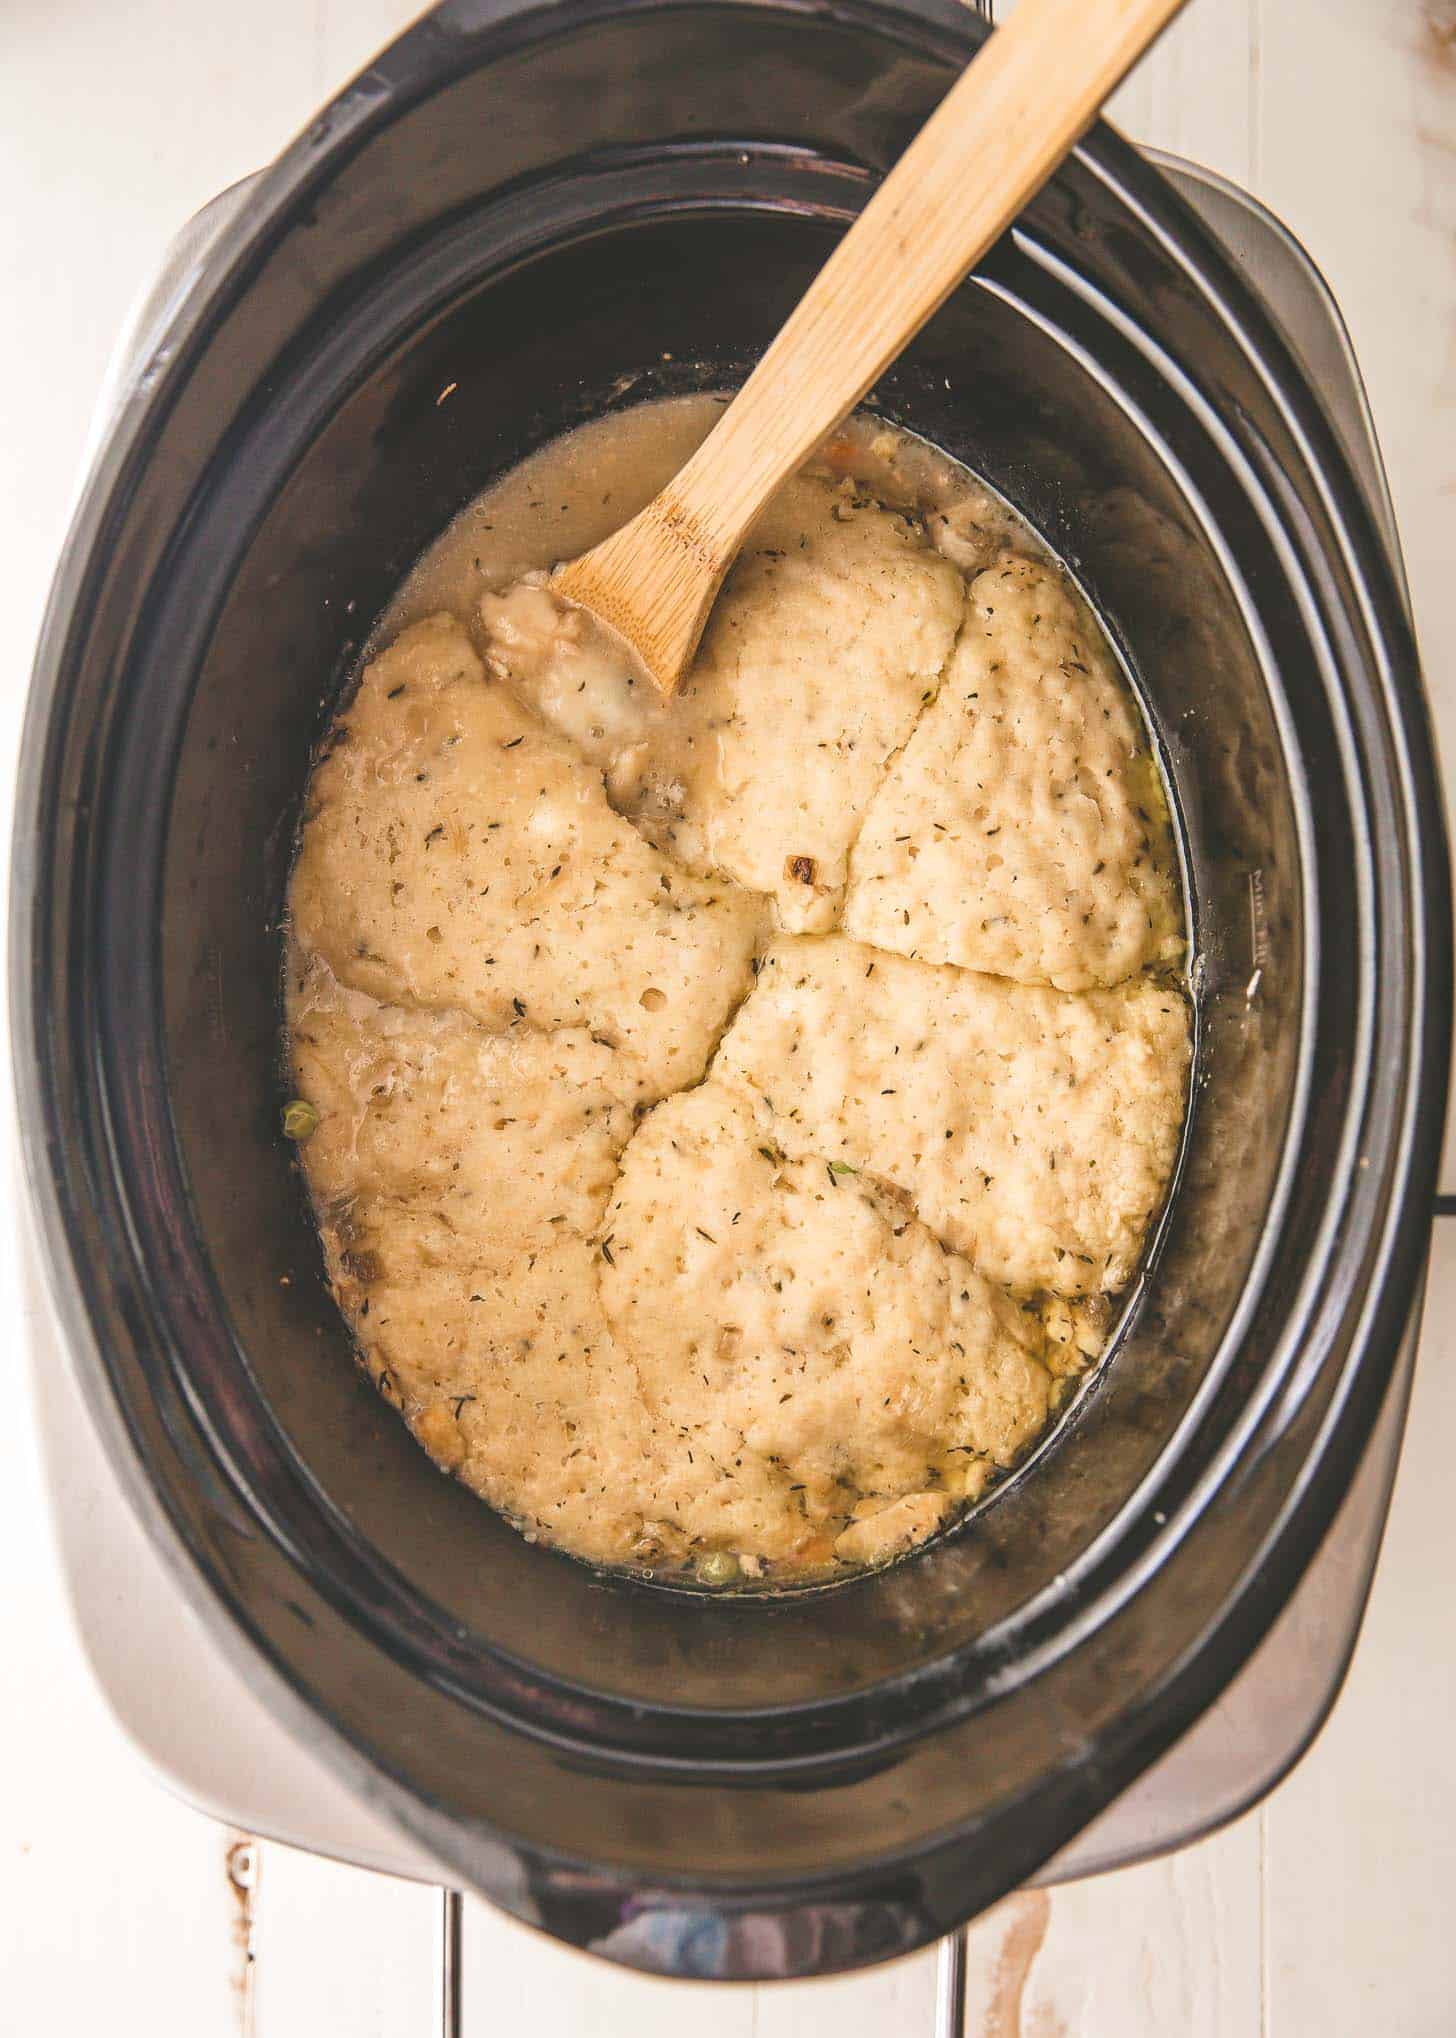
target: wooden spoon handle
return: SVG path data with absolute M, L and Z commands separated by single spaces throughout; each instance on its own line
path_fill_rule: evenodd
M 707 550 L 731 558 L 753 518 L 775 490 L 866 392 L 1038 189 L 1095 117 L 1105 99 L 1182 4 L 1184 0 L 1019 0 L 896 164 L 830 257 L 721 420 L 671 486 L 671 495 Z
M 635 650 L 662 693 L 670 695 L 690 663 L 712 603 L 750 523 L 775 490 L 865 393 L 1043 182 L 1092 120 L 1104 99 L 1180 6 L 1183 0 L 1020 0 L 1016 12 L 988 41 L 846 233 L 723 417 L 683 469 L 636 517 L 582 557 L 559 568 L 554 582 L 565 597 L 593 611 Z

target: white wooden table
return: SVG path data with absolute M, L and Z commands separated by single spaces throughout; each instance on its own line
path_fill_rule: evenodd
M 1422 1358 L 1394 1508 L 1363 1639 L 1336 1713 L 1309 1758 L 1265 1806 L 1222 1835 L 1174 1858 L 1086 1884 L 1011 1898 L 971 1931 L 968 2029 L 979 2038 L 1435 2038 L 1456 2032 L 1456 1592 L 1452 1592 L 1451 1453 L 1456 1447 L 1456 1217 L 1440 1223 Z M 0 1454 L 0 1543 L 6 1562 L 0 1638 L 0 2031 L 119 2038 L 422 2038 L 434 2032 L 436 1896 L 229 1834 L 164 1795 L 125 1746 L 92 1687 L 63 1606 L 19 1372 L 21 1303 L 11 1224 L 0 1221 L 1 1370 L 10 1369 Z M 274 155 L 319 103 L 412 16 L 410 0 L 256 0 L 228 9 L 163 0 L 12 0 L 0 5 L 0 391 L 0 594 L 10 650 L 0 667 L 0 817 L 8 826 L 11 768 L 30 653 L 102 366 L 129 302 L 177 225 L 213 193 Z M 1448 756 L 1456 747 L 1456 0 L 1196 0 L 1113 109 L 1128 132 L 1220 170 L 1261 197 L 1305 240 L 1342 303 L 1368 383 L 1402 528 L 1429 684 Z M 608 1971 L 469 1904 L 464 1927 L 467 2038 L 664 2038 L 687 2019 L 697 2038 L 847 2038 L 932 2031 L 934 1954 L 848 1981 L 696 1992 Z M 1456 1146 L 1449 1139 L 1444 1187 L 1456 1192 Z

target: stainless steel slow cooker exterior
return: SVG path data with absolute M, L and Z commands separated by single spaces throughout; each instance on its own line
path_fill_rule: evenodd
M 1199 1086 L 1170 1217 L 1109 1367 L 1032 1465 L 942 1546 L 875 1578 L 778 1603 L 678 1601 L 530 1548 L 429 1467 L 352 1372 L 276 1122 L 276 915 L 309 751 L 374 613 L 418 549 L 493 472 L 605 400 L 733 381 L 983 32 L 954 5 L 577 5 L 437 8 L 323 114 L 201 260 L 102 448 L 52 595 L 27 727 L 14 860 L 12 982 L 26 1158 L 70 1355 L 130 1493 L 197 1603 L 270 1704 L 465 1881 L 554 1933 L 636 1964 L 722 1976 L 822 1971 L 906 1951 L 1020 1882 L 1168 1745 L 1231 1678 L 1297 1581 L 1368 1437 L 1420 1274 L 1443 1110 L 1450 999 L 1445 839 L 1415 655 L 1389 563 L 1321 406 L 1264 310 L 1157 173 L 1100 128 L 882 386 L 875 401 L 987 472 L 1070 558 L 1130 657 L 1173 782 L 1198 926 Z

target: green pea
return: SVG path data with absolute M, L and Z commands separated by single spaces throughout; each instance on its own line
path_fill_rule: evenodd
M 713 1551 L 705 1554 L 697 1561 L 696 1569 L 698 1578 L 703 1584 L 717 1587 L 726 1586 L 735 1582 L 742 1575 L 738 1557 L 729 1552 Z
M 282 1130 L 286 1137 L 300 1142 L 305 1141 L 315 1132 L 320 1122 L 317 1110 L 307 1100 L 293 1099 L 284 1106 L 282 1117 Z

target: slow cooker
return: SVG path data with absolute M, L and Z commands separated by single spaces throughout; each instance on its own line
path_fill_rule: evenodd
M 310 752 L 379 609 L 426 542 L 496 473 L 568 425 L 618 403 L 738 381 L 834 240 L 986 33 L 951 0 L 576 0 L 540 7 L 461 0 L 431 12 L 339 97 L 251 191 L 188 273 L 100 446 L 56 580 L 36 665 L 16 813 L 11 966 L 23 1142 L 47 1274 L 75 1378 L 133 1505 L 235 1664 L 273 1713 L 456 1879 L 560 1937 L 638 1964 L 726 1977 L 828 1971 L 912 1949 L 1024 1881 L 1173 1744 L 1229 1683 L 1292 1594 L 1366 1451 L 1419 1290 L 1444 1107 L 1451 996 L 1446 852 L 1428 720 L 1397 572 L 1319 393 L 1248 281 L 1160 172 L 1100 125 L 873 394 L 872 404 L 984 473 L 1067 558 L 1129 660 L 1173 787 L 1193 914 L 1198 1042 L 1193 1110 L 1169 1213 L 1103 1370 L 1034 1459 L 939 1546 L 825 1592 L 704 1600 L 598 1575 L 521 1537 L 431 1467 L 353 1368 L 278 1118 L 278 915 Z

